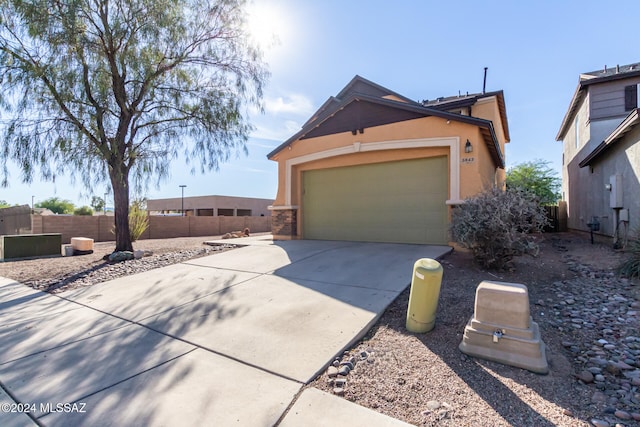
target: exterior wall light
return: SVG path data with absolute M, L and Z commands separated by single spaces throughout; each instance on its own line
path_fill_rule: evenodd
M 474 150 L 473 149 L 471 142 L 467 139 L 465 146 L 465 153 L 470 153 Z

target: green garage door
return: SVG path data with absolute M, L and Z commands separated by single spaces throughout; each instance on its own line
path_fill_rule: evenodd
M 309 239 L 409 243 L 446 244 L 448 240 L 447 222 L 448 170 L 446 157 L 429 158 L 307 171 L 303 172 L 303 226 L 304 238 Z

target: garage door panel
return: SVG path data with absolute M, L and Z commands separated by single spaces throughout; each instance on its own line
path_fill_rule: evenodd
M 303 175 L 303 230 L 305 238 L 314 239 L 447 244 L 447 215 L 446 200 L 448 196 L 448 166 L 446 157 L 431 158 L 307 171 Z

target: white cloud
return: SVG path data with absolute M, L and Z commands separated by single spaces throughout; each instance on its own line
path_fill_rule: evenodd
M 292 120 L 285 120 L 283 121 L 268 121 L 264 123 L 254 123 L 255 128 L 250 137 L 266 140 L 269 140 L 281 142 L 285 141 L 296 133 L 301 129 L 301 124 Z
M 266 113 L 275 115 L 282 114 L 290 114 L 308 116 L 314 112 L 313 105 L 310 99 L 303 95 L 296 93 L 277 97 L 265 97 L 264 101 Z

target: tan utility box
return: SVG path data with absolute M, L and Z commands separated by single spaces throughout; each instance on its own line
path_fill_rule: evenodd
M 72 237 L 71 240 L 71 245 L 74 251 L 85 252 L 89 251 L 93 251 L 94 244 L 94 240 L 90 238 L 78 237 Z
M 519 284 L 489 281 L 483 281 L 477 286 L 474 314 L 465 328 L 463 340 L 459 347 L 462 352 L 469 355 L 517 367 L 544 374 L 548 373 L 548 365 L 545 352 L 545 344 L 541 339 L 538 325 L 532 319 L 530 315 L 528 291 L 526 286 Z

